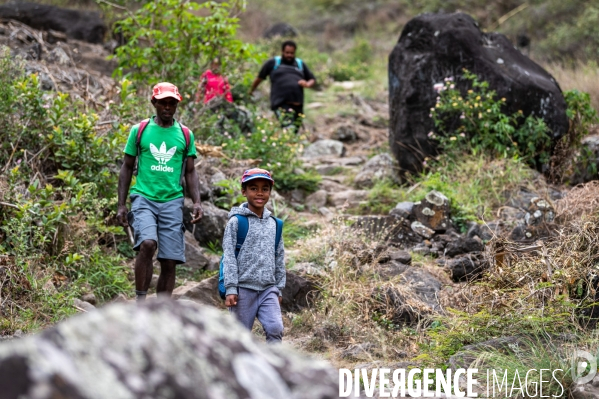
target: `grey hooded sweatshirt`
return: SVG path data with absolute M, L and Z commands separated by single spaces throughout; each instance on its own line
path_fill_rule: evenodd
M 224 263 L 224 281 L 227 295 L 238 294 L 238 287 L 260 291 L 275 286 L 279 289 L 280 296 L 286 283 L 286 271 L 284 261 L 284 246 L 282 237 L 275 255 L 276 221 L 271 217 L 271 212 L 264 207 L 262 219 L 247 208 L 247 202 L 238 207 L 233 207 L 229 214 L 229 220 L 226 227 L 223 239 Z M 249 226 L 247 235 L 236 260 L 235 256 L 235 249 L 237 241 L 238 221 L 236 214 L 247 216 Z

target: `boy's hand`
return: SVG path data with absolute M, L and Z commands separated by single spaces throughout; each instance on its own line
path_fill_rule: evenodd
M 232 307 L 237 305 L 238 297 L 238 295 L 231 294 L 226 296 L 225 305 L 227 307 Z
M 282 305 L 282 296 L 280 296 L 278 297 L 279 301 L 279 305 Z

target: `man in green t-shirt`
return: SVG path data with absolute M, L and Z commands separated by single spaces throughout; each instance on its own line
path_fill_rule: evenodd
M 193 202 L 193 213 L 191 223 L 198 223 L 203 213 L 200 200 L 198 179 L 194 165 L 196 151 L 193 133 L 190 130 L 188 142 L 182 126 L 173 118 L 178 105 L 182 98 L 176 86 L 165 82 L 154 86 L 151 101 L 157 113 L 144 126 L 138 143 L 139 124 L 132 127 L 124 152 L 124 161 L 120 171 L 118 189 L 118 220 L 125 227 L 132 226 L 134 231 L 134 250 L 139 251 L 135 264 L 135 281 L 137 300 L 145 300 L 154 269 L 152 260 L 157 248 L 161 270 L 156 289 L 157 293 L 170 297 L 175 286 L 175 270 L 177 264 L 185 263 L 185 252 L 183 216 L 183 204 L 184 198 L 183 179 Z M 131 213 L 127 209 L 126 200 L 135 167 L 137 157 L 137 176 L 135 184 L 131 189 Z

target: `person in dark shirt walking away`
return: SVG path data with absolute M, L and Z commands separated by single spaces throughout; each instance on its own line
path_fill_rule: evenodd
M 304 96 L 303 88 L 311 88 L 316 84 L 316 79 L 306 64 L 300 59 L 295 57 L 297 46 L 295 42 L 291 41 L 285 41 L 282 45 L 282 55 L 271 59 L 264 63 L 258 76 L 251 86 L 250 96 L 261 82 L 270 76 L 271 84 L 271 91 L 270 96 L 271 108 L 275 113 L 279 119 L 283 127 L 298 127 L 302 125 Z

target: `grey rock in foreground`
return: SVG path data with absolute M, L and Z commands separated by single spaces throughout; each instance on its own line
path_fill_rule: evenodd
M 118 399 L 132 398 L 224 399 L 317 399 L 338 398 L 338 373 L 326 363 L 298 355 L 283 346 L 269 347 L 254 340 L 252 335 L 227 314 L 212 308 L 172 301 L 156 300 L 138 306 L 134 304 L 120 304 L 109 306 L 95 312 L 72 318 L 40 334 L 0 345 L 0 397 L 8 399 L 26 398 L 35 399 L 63 398 Z

